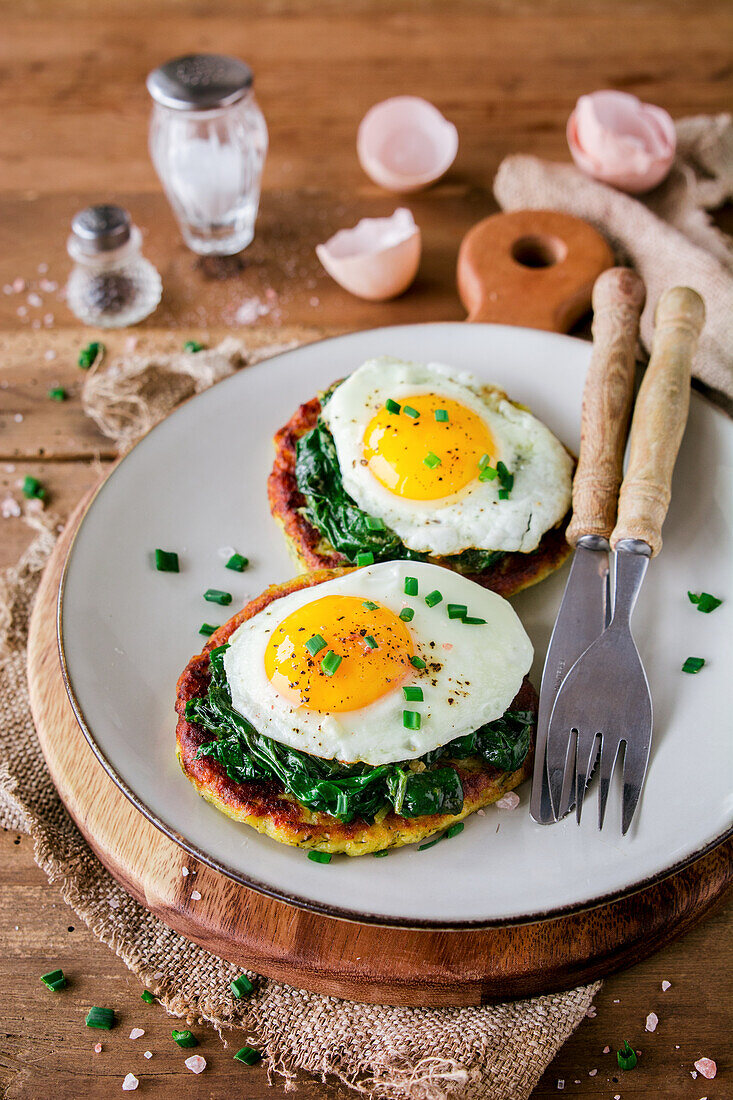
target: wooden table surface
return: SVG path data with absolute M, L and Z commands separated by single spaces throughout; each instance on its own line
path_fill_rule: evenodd
M 136 330 L 168 328 L 175 342 L 228 328 L 247 336 L 235 317 L 240 306 L 257 297 L 268 310 L 259 323 L 345 328 L 464 317 L 453 281 L 459 239 L 475 221 L 496 209 L 490 186 L 501 157 L 517 150 L 565 160 L 564 123 L 579 93 L 612 85 L 667 107 L 675 117 L 730 108 L 733 8 L 724 2 L 673 0 L 467 0 L 423 2 L 273 0 L 266 2 L 137 0 L 3 2 L 0 42 L 0 347 L 15 354 L 0 356 L 0 500 L 29 472 L 43 479 L 52 509 L 64 517 L 113 457 L 113 447 L 83 416 L 78 401 L 81 377 L 63 334 L 74 322 L 59 293 L 69 271 L 64 244 L 72 214 L 91 201 L 116 201 L 127 207 L 144 232 L 145 254 L 161 269 L 165 297 L 155 316 Z M 139 983 L 70 911 L 33 862 L 31 840 L 5 832 L 0 835 L 0 1078 L 7 1098 L 106 1097 L 117 1093 L 128 1070 L 140 1076 L 145 1091 L 163 1097 L 281 1096 L 282 1085 L 268 1088 L 265 1072 L 236 1065 L 211 1029 L 198 1029 L 209 1068 L 199 1079 L 187 1072 L 169 1038 L 171 1023 L 159 1007 L 141 1005 Z M 556 1096 L 562 1078 L 567 1096 L 712 1100 L 731 1094 L 730 1004 L 733 908 L 729 900 L 691 934 L 648 961 L 607 981 L 596 1002 L 597 1011 L 566 1044 L 536 1090 L 538 1100 Z M 166 58 L 194 49 L 235 53 L 251 62 L 271 139 L 256 241 L 239 261 L 201 263 L 184 248 L 149 161 L 145 134 L 150 106 L 143 82 L 147 71 Z M 418 93 L 434 101 L 459 128 L 461 145 L 455 166 L 435 189 L 406 200 L 424 234 L 424 259 L 416 286 L 393 304 L 368 304 L 350 298 L 326 277 L 313 254 L 314 244 L 363 215 L 390 213 L 399 202 L 371 184 L 358 167 L 354 142 L 358 121 L 372 102 L 397 93 Z M 103 1054 L 91 1052 L 98 1035 L 78 1027 L 81 1005 L 116 1004 L 122 1025 L 103 1040 Z M 31 536 L 20 520 L 0 519 L 0 566 L 14 562 Z M 49 957 L 61 960 L 75 982 L 63 998 L 51 997 L 38 980 Z M 626 1037 L 643 1052 L 637 1071 L 623 1076 L 608 1053 Z M 349 1090 L 304 1079 L 298 1084 L 302 1100 L 345 1100 Z M 693 1061 L 704 1055 L 719 1061 L 717 1080 L 692 1079 Z M 71 395 L 63 405 L 47 401 L 47 389 L 60 383 Z M 655 1035 L 644 1033 L 644 1019 L 653 1009 L 661 1020 Z M 131 1026 L 145 1027 L 145 1040 L 128 1041 Z M 28 349 L 20 366 L 17 353 L 21 339 Z M 20 278 L 23 291 L 2 292 Z

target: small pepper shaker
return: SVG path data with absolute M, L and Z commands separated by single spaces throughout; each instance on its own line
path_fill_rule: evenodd
M 67 242 L 68 253 L 75 263 L 66 288 L 68 306 L 83 323 L 107 328 L 121 327 L 137 323 L 154 311 L 160 300 L 162 292 L 161 279 L 155 267 L 141 255 L 141 234 L 125 210 L 118 206 L 105 204 L 88 207 L 76 214 L 72 221 L 72 232 Z

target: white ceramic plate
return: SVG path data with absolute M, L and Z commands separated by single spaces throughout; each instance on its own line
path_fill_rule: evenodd
M 174 754 L 174 695 L 177 676 L 202 643 L 197 631 L 202 621 L 222 622 L 249 597 L 294 573 L 282 538 L 269 514 L 265 487 L 273 456 L 271 437 L 300 403 L 376 354 L 442 362 L 477 372 L 526 404 L 564 441 L 577 450 L 582 389 L 590 345 L 567 337 L 509 327 L 447 323 L 383 328 L 310 345 L 243 371 L 186 404 L 142 440 L 114 471 L 90 505 L 70 553 L 60 599 L 60 632 L 69 692 L 80 723 L 95 753 L 124 792 L 155 824 L 206 863 L 269 894 L 318 910 L 388 923 L 459 925 L 533 919 L 630 891 L 700 853 L 730 828 L 733 761 L 726 640 L 731 634 L 731 485 L 733 428 L 723 415 L 693 394 L 690 421 L 677 465 L 662 554 L 651 563 L 634 619 L 635 635 L 649 676 L 655 707 L 654 741 L 645 791 L 629 836 L 620 837 L 620 793 L 612 791 L 604 832 L 597 831 L 594 792 L 579 829 L 572 819 L 548 828 L 536 825 L 528 814 L 528 784 L 521 791 L 521 805 L 514 813 L 493 808 L 469 818 L 463 834 L 420 853 L 413 847 L 392 851 L 387 859 L 337 857 L 324 866 L 225 817 L 199 797 L 180 771 Z M 566 569 L 516 598 L 515 605 L 537 649 L 532 679 L 539 684 L 545 649 L 566 578 Z M 150 560 L 155 547 L 179 551 L 182 570 L 178 575 L 156 572 Z M 687 599 L 687 589 L 720 595 L 727 601 L 711 615 L 700 614 Z M 250 557 L 251 565 L 243 575 L 226 570 L 218 549 L 229 546 Z M 201 594 L 210 586 L 234 592 L 229 610 L 204 602 Z M 682 674 L 680 665 L 691 654 L 708 662 L 697 676 Z

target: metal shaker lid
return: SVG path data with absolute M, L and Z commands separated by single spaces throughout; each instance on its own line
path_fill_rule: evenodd
M 90 206 L 77 213 L 72 220 L 72 234 L 81 252 L 86 255 L 95 255 L 118 248 L 130 241 L 131 231 L 131 221 L 127 212 L 119 206 L 108 204 Z
M 228 106 L 235 103 L 246 95 L 253 83 L 253 74 L 248 65 L 239 59 L 223 55 L 211 54 L 192 54 L 173 59 L 152 71 L 148 76 L 146 82 L 149 93 L 156 102 L 168 108 L 193 111 L 205 111 Z

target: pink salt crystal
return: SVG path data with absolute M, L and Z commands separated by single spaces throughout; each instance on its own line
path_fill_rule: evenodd
M 207 1064 L 205 1058 L 200 1055 L 194 1055 L 185 1060 L 186 1067 L 193 1073 L 198 1074 L 202 1073 Z
M 145 1033 L 144 1029 L 138 1028 L 136 1027 L 131 1030 L 129 1038 L 132 1040 L 134 1040 L 144 1035 Z
M 132 1073 L 128 1073 L 124 1079 L 122 1086 L 122 1091 L 133 1091 L 138 1088 L 139 1082 L 137 1078 Z
M 557 1083 L 557 1087 L 560 1091 L 564 1090 L 565 1086 L 565 1082 L 564 1079 L 558 1079 Z
M 480 809 L 476 811 L 477 815 L 477 816 L 484 817 L 486 816 L 485 810 L 481 809 Z
M 445 651 L 451 651 L 453 648 L 453 644 L 451 643 L 443 643 L 441 648 Z
M 603 1049 L 603 1053 L 606 1054 L 610 1053 L 610 1046 L 606 1045 Z
M 194 890 L 191 894 L 191 899 L 195 901 L 201 900 L 202 895 L 201 894 L 198 890 Z
M 12 518 L 18 518 L 21 514 L 21 508 L 19 503 L 11 496 L 7 496 L 0 504 L 0 512 L 5 519 Z
M 646 1018 L 645 1027 L 646 1032 L 653 1032 L 656 1030 L 658 1023 L 658 1016 L 654 1012 L 650 1012 Z
M 98 1054 L 102 1052 L 103 1047 L 101 1042 L 99 1042 L 95 1044 L 94 1048 L 94 1052 Z
M 56 351 L 52 349 L 49 349 L 44 352 L 44 359 L 47 361 L 53 361 L 56 357 Z
M 593 1077 L 597 1075 L 597 1069 L 592 1069 L 594 1070 L 589 1071 L 589 1077 Z
M 137 337 L 133 336 L 129 336 L 125 341 L 124 350 L 128 353 L 134 352 L 137 347 L 138 341 Z
M 144 1052 L 144 1057 L 147 1059 L 151 1059 L 153 1055 L 151 1051 L 148 1050 Z
M 35 292 L 30 292 L 27 296 L 26 300 L 29 305 L 34 308 L 39 308 L 43 305 L 43 301 L 41 297 Z
M 37 270 L 38 274 L 46 274 L 49 269 L 48 263 L 43 262 L 38 265 Z
M 18 316 L 22 318 L 26 317 L 28 312 L 27 307 L 21 306 L 16 311 Z
M 661 984 L 662 991 L 666 991 L 671 987 L 671 983 L 667 980 L 663 980 Z
M 183 867 L 182 868 L 182 875 L 183 877 L 187 877 L 189 873 L 189 869 L 185 866 Z
M 12 288 L 15 293 L 22 293 L 26 287 L 26 283 L 24 279 L 18 277 L 13 281 Z
M 50 313 L 44 315 L 43 320 L 45 326 L 50 327 L 54 324 L 54 315 Z
M 519 796 L 514 792 L 510 792 L 501 798 L 495 803 L 496 807 L 503 810 L 515 810 L 520 802 Z
M 693 1080 L 697 1080 L 696 1079 L 698 1075 L 696 1071 L 690 1071 L 690 1074 Z
M 715 1061 L 706 1057 L 703 1057 L 694 1063 L 696 1069 L 707 1079 L 711 1079 L 715 1078 L 717 1071 L 717 1066 Z
M 52 293 L 58 289 L 58 283 L 54 281 L 46 279 L 42 279 L 39 284 L 41 290 L 45 293 Z

